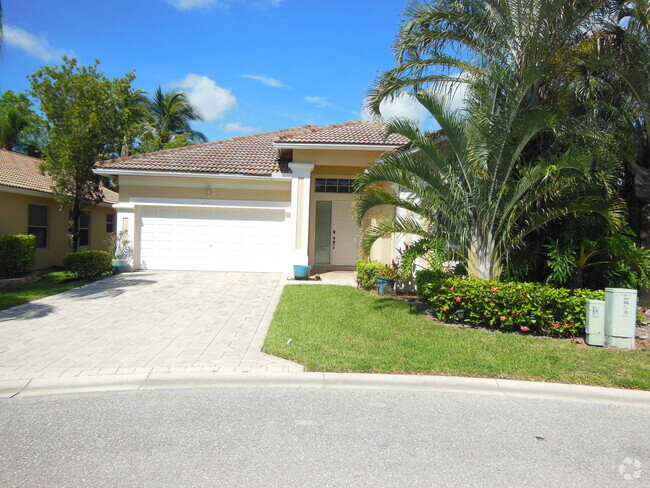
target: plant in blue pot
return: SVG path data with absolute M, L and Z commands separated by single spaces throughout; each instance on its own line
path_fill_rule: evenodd
M 130 266 L 129 261 L 133 252 L 131 242 L 128 237 L 128 232 L 125 230 L 112 234 L 107 241 L 108 249 L 113 258 L 111 264 L 114 272 L 119 273 L 129 271 Z
M 383 295 L 387 292 L 386 291 L 387 286 L 390 290 L 394 290 L 395 282 L 399 277 L 399 268 L 397 264 L 393 261 L 390 265 L 386 265 L 380 269 L 376 278 L 378 294 Z

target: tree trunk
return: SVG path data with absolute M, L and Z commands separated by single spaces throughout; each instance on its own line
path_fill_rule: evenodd
M 71 246 L 72 252 L 77 252 L 79 245 L 79 232 L 81 211 L 80 208 L 80 200 L 75 199 L 72 206 L 71 210 L 70 221 L 70 225 L 68 230 L 71 238 Z
M 467 267 L 468 275 L 476 278 L 488 280 L 499 280 L 501 275 L 502 267 L 493 239 L 490 235 L 488 238 L 479 237 L 475 237 L 472 241 L 467 259 Z
M 635 168 L 634 175 L 634 193 L 639 202 L 638 229 L 638 235 L 640 240 L 644 247 L 650 248 L 650 170 L 646 168 Z

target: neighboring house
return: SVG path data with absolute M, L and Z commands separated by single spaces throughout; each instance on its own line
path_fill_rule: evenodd
M 385 152 L 408 144 L 408 140 L 400 136 L 384 137 L 385 127 L 380 124 L 360 121 L 322 127 L 305 126 L 99 162 L 95 173 L 119 176 L 120 202 L 116 205 L 118 230 L 127 230 L 134 243 L 133 264 L 135 268 L 158 269 L 276 272 L 291 273 L 292 265 L 308 264 L 316 267 L 316 271 L 353 268 L 359 255 L 358 248 L 359 229 L 354 220 L 352 178 Z M 371 257 L 388 263 L 394 258 L 394 238 L 384 238 L 374 245 Z
M 63 264 L 63 256 L 70 252 L 68 231 L 69 211 L 60 207 L 51 190 L 53 182 L 49 175 L 40 173 L 41 160 L 10 151 L 0 149 L 0 234 L 33 234 L 37 237 L 36 267 L 39 269 Z M 81 221 L 80 245 L 86 245 L 93 249 L 106 249 L 106 241 L 110 233 L 115 231 L 116 223 L 116 213 L 111 207 L 119 201 L 118 193 L 104 188 L 104 202 L 85 208 Z

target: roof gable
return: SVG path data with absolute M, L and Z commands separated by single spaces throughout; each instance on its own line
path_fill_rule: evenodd
M 52 189 L 53 181 L 49 174 L 41 172 L 40 167 L 42 160 L 0 148 L 0 185 L 27 190 L 45 193 L 49 195 L 53 195 Z M 115 192 L 107 188 L 103 188 L 104 198 L 104 203 L 117 203 L 119 200 L 119 195 Z

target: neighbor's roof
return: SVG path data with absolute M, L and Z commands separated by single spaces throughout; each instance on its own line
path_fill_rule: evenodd
M 52 195 L 53 180 L 47 173 L 43 174 L 40 170 L 41 160 L 3 149 L 0 149 L 0 185 L 45 193 Z M 119 203 L 119 195 L 114 191 L 104 188 L 104 203 Z
M 323 127 L 312 126 L 310 130 L 306 131 L 302 131 L 280 137 L 277 142 L 285 143 L 326 144 L 363 145 L 384 146 L 401 146 L 409 143 L 410 140 L 398 134 L 392 134 L 386 139 L 385 134 L 386 128 L 383 124 L 365 121 L 354 121 L 345 123 L 332 125 Z
M 273 146 L 274 142 L 310 143 L 314 142 L 338 144 L 358 144 L 395 146 L 408 143 L 408 139 L 391 137 L 388 141 L 384 141 L 384 125 L 359 121 L 322 127 L 310 125 L 189 146 L 98 162 L 95 166 L 101 169 L 211 173 L 266 176 L 279 172 L 288 172 L 287 164 L 279 162 L 277 152 Z

